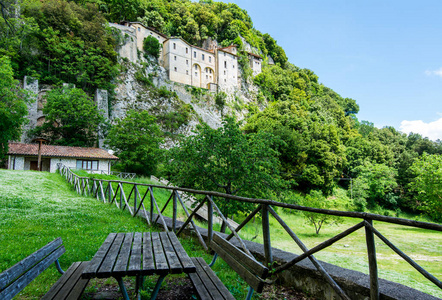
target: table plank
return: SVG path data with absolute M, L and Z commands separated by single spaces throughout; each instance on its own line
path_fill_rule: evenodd
M 113 275 L 120 276 L 122 277 L 126 275 L 128 267 L 129 259 L 131 252 L 132 245 L 133 239 L 133 233 L 125 233 L 124 238 L 121 249 L 113 269 Z
M 154 257 L 155 264 L 156 274 L 161 275 L 167 274 L 170 272 L 166 257 L 163 248 L 160 237 L 158 232 L 153 232 L 152 234 L 151 232 Z
M 194 264 L 185 250 L 179 241 L 175 233 L 171 232 L 168 232 L 168 235 L 178 257 L 183 267 L 183 272 L 186 273 L 191 273 L 196 272 L 196 268 Z
M 96 277 L 97 272 L 101 265 L 103 260 L 112 244 L 117 234 L 115 233 L 110 233 L 104 242 L 90 262 L 86 270 L 83 272 L 82 277 L 85 278 L 92 278 Z
M 143 262 L 142 275 L 151 275 L 155 273 L 155 267 L 153 255 L 152 243 L 151 239 L 151 235 L 149 232 L 145 232 L 143 236 Z
M 127 271 L 127 275 L 134 276 L 135 276 L 141 273 L 141 264 L 142 242 L 142 233 L 138 232 L 137 231 L 134 235 L 132 249 L 130 254 L 130 258 L 128 267 Z
M 104 278 L 111 277 L 113 274 L 113 268 L 117 257 L 120 251 L 121 246 L 125 235 L 124 233 L 118 233 L 107 254 L 103 260 L 103 262 L 97 273 L 97 277 L 100 278 Z
M 161 243 L 162 241 L 164 251 L 169 265 L 170 271 L 173 274 L 178 274 L 183 272 L 183 268 L 174 249 L 166 232 L 162 232 L 160 233 Z

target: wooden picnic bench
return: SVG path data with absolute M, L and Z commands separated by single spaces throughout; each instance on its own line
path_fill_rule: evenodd
M 202 257 L 192 258 L 196 268 L 196 273 L 190 273 L 189 276 L 199 296 L 202 300 L 215 299 L 235 300 L 235 299 L 210 267 L 214 264 L 218 256 L 219 256 L 241 277 L 249 284 L 249 291 L 246 297 L 247 300 L 251 299 L 254 290 L 261 294 L 265 283 L 265 279 L 269 274 L 268 268 L 263 265 L 254 258 L 245 253 L 215 232 L 209 246 L 215 251 L 215 255 L 210 265 L 206 263 Z
M 89 280 L 85 279 L 81 279 L 81 275 L 88 262 L 76 262 L 71 265 L 65 273 L 59 265 L 58 259 L 65 251 L 61 238 L 57 238 L 5 271 L 0 274 L 0 299 L 5 300 L 11 299 L 21 291 L 33 280 L 53 263 L 55 263 L 57 269 L 62 275 L 59 279 L 42 299 L 78 299 L 84 290 Z

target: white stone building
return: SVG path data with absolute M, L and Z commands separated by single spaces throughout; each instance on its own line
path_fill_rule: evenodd
M 146 27 L 139 22 L 122 22 L 123 26 L 121 25 L 109 24 L 116 28 L 126 27 L 131 29 L 131 43 L 136 45 L 138 51 L 143 51 L 143 41 L 148 36 L 154 36 L 163 46 L 160 55 L 160 63 L 166 70 L 171 81 L 206 89 L 215 90 L 219 90 L 230 92 L 240 88 L 240 74 L 238 66 L 238 62 L 237 47 L 233 45 L 223 48 L 217 48 L 213 46 L 213 43 L 209 43 L 209 50 L 192 45 L 188 43 L 180 37 L 168 37 L 152 28 Z M 254 77 L 261 72 L 262 64 L 262 58 L 258 55 L 249 53 L 249 59 Z M 137 61 L 130 58 L 134 55 L 132 48 L 124 45 L 119 48 L 120 56 L 125 57 L 133 62 Z M 126 56 L 130 53 L 130 57 Z
M 253 72 L 253 76 L 255 76 L 261 73 L 262 71 L 262 62 L 263 60 L 261 56 L 248 52 L 250 66 Z
M 180 37 L 171 37 L 163 43 L 163 65 L 169 74 L 169 80 L 202 88 L 209 88 L 210 84 L 216 83 L 216 61 L 214 53 L 189 44 Z
M 92 173 L 101 173 L 102 171 L 109 175 L 112 161 L 118 160 L 118 157 L 108 153 L 106 150 L 98 148 L 72 147 L 66 146 L 41 145 L 40 153 L 41 155 L 41 165 L 40 169 L 43 171 L 56 172 L 58 163 L 61 163 L 70 168 L 75 169 L 82 169 Z M 38 162 L 39 144 L 14 143 L 9 143 L 8 160 L 8 169 L 15 170 L 38 170 Z

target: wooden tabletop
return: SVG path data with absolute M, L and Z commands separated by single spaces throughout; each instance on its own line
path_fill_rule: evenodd
M 82 278 L 99 278 L 133 276 L 140 276 L 156 274 L 160 275 L 186 273 L 192 273 L 196 271 L 195 266 L 186 252 L 173 232 L 162 232 L 142 233 L 137 232 L 133 233 L 110 233 L 104 242 L 90 262 L 88 267 L 82 274 Z

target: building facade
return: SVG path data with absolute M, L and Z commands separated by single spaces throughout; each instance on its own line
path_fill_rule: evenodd
M 74 147 L 64 146 L 41 145 L 40 153 L 41 157 L 40 159 L 41 163 L 40 168 L 41 171 L 56 172 L 58 163 L 61 163 L 70 168 L 75 169 L 82 169 L 92 173 L 100 173 L 104 172 L 109 175 L 111 168 L 111 162 L 119 159 L 103 149 L 97 148 Z M 8 169 L 15 170 L 39 170 L 38 166 L 39 144 L 15 143 L 9 143 L 8 160 Z
M 135 36 L 135 40 L 136 46 L 139 51 L 143 51 L 143 41 L 148 36 L 154 36 L 163 46 L 160 55 L 160 63 L 167 71 L 171 81 L 206 89 L 229 91 L 238 89 L 240 86 L 240 72 L 238 66 L 237 46 L 233 45 L 223 48 L 210 47 L 210 49 L 205 49 L 192 45 L 188 43 L 180 37 L 168 37 L 161 33 L 150 27 L 146 27 L 139 22 L 122 22 L 123 25 L 132 29 Z M 255 76 L 261 72 L 262 64 L 262 58 L 258 55 L 249 53 L 249 62 Z M 130 51 L 120 51 L 120 55 L 124 57 L 125 53 Z M 120 25 L 110 24 L 116 28 L 120 28 Z M 123 44 L 122 49 L 129 48 Z

